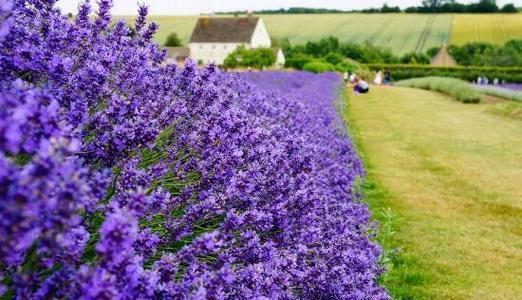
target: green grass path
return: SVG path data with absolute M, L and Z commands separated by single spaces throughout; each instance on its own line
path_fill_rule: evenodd
M 393 87 L 373 87 L 367 96 L 347 96 L 344 114 L 348 119 L 351 133 L 367 169 L 367 181 L 364 187 L 369 205 L 382 226 L 391 225 L 378 239 L 389 252 L 395 248 L 400 250 L 391 260 L 389 272 L 381 279 L 395 299 L 520 299 L 522 292 L 522 120 L 494 113 L 496 107 L 504 104 L 463 104 L 447 96 L 428 91 Z

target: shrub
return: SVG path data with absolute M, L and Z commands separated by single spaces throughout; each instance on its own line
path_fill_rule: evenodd
M 509 67 L 522 67 L 522 40 L 513 39 L 508 41 L 502 45 L 497 45 L 489 43 L 479 42 L 469 43 L 459 46 L 455 45 L 451 45 L 448 50 L 450 54 L 456 61 L 459 65 L 470 66 L 486 66 Z
M 334 66 L 334 65 L 331 64 L 323 61 L 317 60 L 315 60 L 308 63 L 303 66 L 303 70 L 315 73 L 320 73 L 325 72 L 334 71 L 336 70 Z
M 397 86 L 416 88 L 431 90 L 447 94 L 452 96 L 464 103 L 479 103 L 482 95 L 468 83 L 458 79 L 453 78 L 431 77 L 426 77 L 424 78 L 419 78 L 400 81 L 394 84 Z
M 429 64 L 430 62 L 430 58 L 426 54 L 414 52 L 411 52 L 406 54 L 401 58 L 401 62 L 405 64 Z
M 324 60 L 329 63 L 333 65 L 336 65 L 341 63 L 345 60 L 344 59 L 343 55 L 340 54 L 335 52 L 330 52 L 329 54 L 324 57 Z
M 339 72 L 345 72 L 352 73 L 356 71 L 358 69 L 356 65 L 351 63 L 347 61 L 343 61 L 335 65 L 335 70 Z
M 176 33 L 172 32 L 174 33 L 169 34 L 164 44 L 165 47 L 178 47 L 182 46 L 182 44 L 181 40 Z
M 357 61 L 350 59 L 346 58 L 341 61 L 341 62 L 336 64 L 335 67 L 337 71 L 342 72 L 350 72 L 348 73 L 356 72 L 359 70 L 363 69 L 363 67 Z
M 285 67 L 289 68 L 293 68 L 298 70 L 302 70 L 304 66 L 305 65 L 313 60 L 314 60 L 313 56 L 306 54 L 302 53 L 298 53 L 286 59 L 285 63 Z
M 267 48 L 246 49 L 244 46 L 241 46 L 227 56 L 224 61 L 224 66 L 228 68 L 245 67 L 251 67 L 255 68 L 260 69 L 271 66 L 275 63 L 276 59 L 275 55 L 271 49 Z

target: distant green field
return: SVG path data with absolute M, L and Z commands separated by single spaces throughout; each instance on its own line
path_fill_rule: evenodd
M 402 54 L 412 51 L 424 51 L 431 47 L 438 46 L 451 40 L 460 44 L 470 41 L 481 40 L 495 42 L 501 42 L 511 38 L 522 38 L 522 14 L 508 15 L 463 15 L 441 14 L 434 15 L 418 14 L 305 14 L 301 15 L 261 15 L 272 37 L 278 38 L 287 38 L 294 44 L 303 43 L 310 40 L 316 40 L 330 35 L 338 37 L 342 41 L 350 41 L 358 43 L 370 42 L 375 45 L 386 47 L 398 54 Z M 183 40 L 187 42 L 198 16 L 154 16 L 150 18 L 160 24 L 160 30 L 157 39 L 161 44 L 170 32 L 176 32 Z M 132 22 L 132 17 L 123 17 Z

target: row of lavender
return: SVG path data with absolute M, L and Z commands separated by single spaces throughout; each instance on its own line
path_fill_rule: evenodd
M 201 70 L 189 62 L 181 69 L 163 64 L 165 53 L 151 42 L 157 25 L 146 23 L 147 8 L 141 7 L 133 31 L 123 22 L 110 24 L 110 0 L 101 0 L 94 20 L 89 17 L 91 10 L 88 1 L 81 5 L 77 17 L 70 21 L 53 8 L 55 1 L 35 0 L 0 1 L 0 220 L 0 292 L 4 298 L 29 299 L 234 299 L 238 298 L 277 299 L 387 299 L 386 292 L 375 283 L 382 270 L 377 263 L 380 251 L 368 238 L 369 220 L 367 208 L 358 202 L 352 186 L 363 171 L 331 104 L 341 83 L 335 74 L 315 75 L 304 73 L 254 73 L 235 75 L 221 73 L 211 66 Z

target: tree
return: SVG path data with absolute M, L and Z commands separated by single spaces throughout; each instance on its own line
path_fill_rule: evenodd
M 177 34 L 173 32 L 174 33 L 169 34 L 164 45 L 166 47 L 178 47 L 182 46 L 182 43 L 180 39 Z
M 424 7 L 433 12 L 435 12 L 444 4 L 445 0 L 423 0 L 422 4 L 423 4 Z
M 470 4 L 469 7 L 470 12 L 487 13 L 489 13 L 498 12 L 499 10 L 495 0 L 480 0 L 478 3 L 474 4 Z
M 401 11 L 400 7 L 396 6 L 390 7 L 386 2 L 381 9 L 381 13 L 400 13 Z
M 500 11 L 500 12 L 505 13 L 518 13 L 518 11 L 514 4 L 510 3 L 505 5 L 504 5 Z
M 317 42 L 310 41 L 305 44 L 305 48 L 307 53 L 312 55 L 316 57 L 322 57 L 326 55 L 331 52 L 336 52 L 339 50 L 340 44 L 339 40 L 336 37 L 330 36 L 326 38 L 323 38 Z
M 426 54 L 429 58 L 433 58 L 440 50 L 440 47 L 433 47 L 429 48 L 426 52 Z

